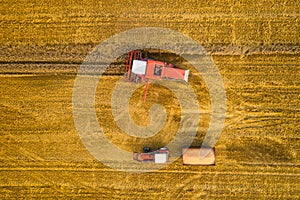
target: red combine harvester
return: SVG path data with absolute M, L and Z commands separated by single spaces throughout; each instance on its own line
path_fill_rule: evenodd
M 163 62 L 145 58 L 143 60 L 142 56 L 142 52 L 140 51 L 132 51 L 128 53 L 128 56 L 126 60 L 125 76 L 125 80 L 137 83 L 138 82 L 146 82 L 146 87 L 144 93 L 144 103 L 146 100 L 146 96 L 148 89 L 150 79 L 151 80 L 157 80 L 170 79 L 181 80 L 187 82 L 188 82 L 189 70 L 186 70 L 175 68 L 174 65 Z
M 165 147 L 161 148 L 158 149 L 158 150 L 151 152 L 150 153 L 150 148 L 144 148 L 144 153 L 134 152 L 133 155 L 133 159 L 140 162 L 149 162 L 160 163 L 164 163 L 168 162 L 169 152 L 169 150 Z

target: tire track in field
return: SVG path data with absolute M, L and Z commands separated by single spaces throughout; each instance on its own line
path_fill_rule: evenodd
M 14 138 L 13 136 L 9 134 L 9 139 L 11 143 L 9 144 L 3 143 L 5 142 L 0 142 L 3 148 L 5 145 L 6 149 L 12 149 L 14 150 L 14 154 L 18 154 L 19 156 L 23 159 L 17 159 L 20 161 L 24 160 L 39 161 L 46 161 L 41 157 L 36 154 L 38 153 L 34 153 L 27 148 L 25 148 L 19 145 L 17 145 L 18 143 Z M 15 160 L 17 158 L 13 157 L 7 157 L 11 160 Z M 24 158 L 21 157 L 26 157 Z
M 149 173 L 147 174 L 185 174 L 204 175 L 211 175 L 215 174 L 222 175 L 233 175 L 231 174 L 240 175 L 252 175 L 281 176 L 300 176 L 300 168 L 299 169 L 300 164 L 292 163 L 284 163 L 286 164 L 278 163 L 268 163 L 267 165 L 259 163 L 251 163 L 243 162 L 238 164 L 241 166 L 244 164 L 247 165 L 255 165 L 262 168 L 271 167 L 288 167 L 294 171 L 287 173 L 287 169 L 281 173 L 275 172 L 270 172 L 262 173 L 253 169 L 249 172 L 245 171 L 243 172 L 233 171 L 229 170 L 231 165 L 227 165 L 227 169 L 223 171 L 198 171 L 186 170 L 182 171 L 183 167 L 179 170 L 162 170 Z M 72 168 L 64 167 L 33 167 L 27 166 L 21 167 L 9 166 L 5 167 L 0 167 L 0 171 L 39 171 L 44 172 L 49 171 L 49 172 L 53 171 L 64 172 L 62 171 L 69 172 L 67 171 L 74 172 L 94 172 L 113 173 L 117 171 L 109 168 L 88 168 L 70 167 Z M 299 173 L 293 173 L 298 171 Z M 237 170 L 238 168 L 233 169 Z M 273 169 L 276 170 L 276 168 Z

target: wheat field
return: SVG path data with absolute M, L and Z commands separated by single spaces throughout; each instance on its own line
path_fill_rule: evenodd
M 298 1 L 273 0 L 269 1 L 205 1 L 199 0 L 177 1 L 159 1 L 153 0 L 139 1 L 73 1 L 69 0 L 52 2 L 27 0 L 19 1 L 3 0 L 1 4 L 0 39 L 0 160 L 0 199 L 199 199 L 298 199 L 300 192 L 300 133 L 300 30 L 299 15 L 300 5 Z M 72 97 L 76 75 L 80 65 L 95 46 L 112 36 L 121 32 L 138 27 L 163 27 L 178 31 L 190 37 L 205 47 L 221 74 L 226 92 L 226 117 L 222 134 L 216 145 L 216 166 L 182 166 L 182 158 L 157 171 L 146 173 L 134 173 L 117 171 L 108 167 L 93 157 L 83 144 L 75 127 L 73 118 Z M 148 144 L 154 149 L 166 144 L 174 137 L 180 116 L 180 109 L 175 97 L 169 90 L 155 83 L 150 84 L 146 103 L 142 102 L 144 84 L 135 92 L 130 100 L 130 111 L 134 121 L 143 125 L 149 123 L 148 111 L 153 103 L 159 103 L 167 108 L 168 124 L 160 133 L 148 139 L 135 138 L 123 133 L 114 121 L 111 111 L 111 97 L 115 83 L 122 78 L 122 66 L 123 56 L 107 69 L 107 73 L 98 83 L 95 107 L 98 121 L 108 139 L 115 145 L 128 151 L 137 151 Z M 211 105 L 207 88 L 202 78 L 191 74 L 190 79 L 203 113 L 209 112 Z M 210 123 L 209 115 L 202 114 L 200 118 L 199 128 L 192 145 L 200 146 Z M 184 68 L 189 64 L 180 56 L 164 52 L 155 52 L 152 57 L 174 63 Z

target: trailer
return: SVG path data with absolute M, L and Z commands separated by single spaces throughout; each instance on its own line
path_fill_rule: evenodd
M 215 155 L 215 148 L 208 147 L 204 148 L 198 147 L 190 147 L 186 148 L 183 148 L 182 151 L 182 155 L 183 165 L 215 165 L 216 160 Z

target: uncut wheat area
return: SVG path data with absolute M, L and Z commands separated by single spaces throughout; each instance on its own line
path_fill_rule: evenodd
M 0 4 L 2 19 L 0 26 L 0 189 L 0 199 L 189 199 L 298 199 L 300 192 L 300 117 L 300 74 L 299 3 L 295 1 L 217 1 L 156 1 L 152 0 L 140 1 L 58 1 L 54 2 L 25 0 L 21 2 L 4 0 Z M 72 98 L 77 73 L 81 63 L 97 44 L 122 31 L 145 26 L 156 26 L 168 28 L 184 33 L 205 47 L 221 74 L 226 94 L 226 117 L 221 136 L 215 146 L 216 152 L 216 166 L 183 166 L 181 157 L 156 172 L 138 173 L 119 171 L 107 166 L 95 158 L 85 147 L 74 124 Z M 95 109 L 98 122 L 108 140 L 114 145 L 126 151 L 141 151 L 144 146 L 150 146 L 154 149 L 166 144 L 173 139 L 179 126 L 181 111 L 179 103 L 172 91 L 160 85 L 159 81 L 150 83 L 146 102 L 143 102 L 144 83 L 134 92 L 129 102 L 130 115 L 135 123 L 146 126 L 150 121 L 149 112 L 151 105 L 158 103 L 165 107 L 167 115 L 166 124 L 162 131 L 150 138 L 136 138 L 124 133 L 116 123 L 112 114 L 111 99 L 115 84 L 123 79 L 122 72 L 125 56 L 121 57 L 107 69 L 107 73 L 99 80 L 95 96 Z M 169 52 L 154 51 L 151 56 L 157 59 L 171 62 L 182 68 L 191 70 L 190 83 L 196 95 L 201 115 L 198 130 L 192 144 L 200 147 L 211 122 L 211 108 L 210 95 L 205 83 L 188 61 Z M 174 82 L 179 88 L 182 83 Z

